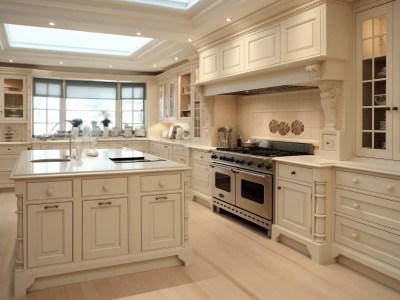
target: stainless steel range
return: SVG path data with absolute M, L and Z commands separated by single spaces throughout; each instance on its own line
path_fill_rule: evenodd
M 281 156 L 306 155 L 313 154 L 313 144 L 269 141 L 261 141 L 257 147 L 218 148 L 212 152 L 212 181 L 213 211 L 225 210 L 263 227 L 267 229 L 267 236 L 271 235 L 271 226 L 273 222 L 273 211 L 274 201 L 273 188 L 274 164 L 271 158 Z

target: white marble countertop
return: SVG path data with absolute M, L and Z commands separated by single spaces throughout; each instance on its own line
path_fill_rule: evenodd
M 70 150 L 36 150 L 22 151 L 12 173 L 10 179 L 16 180 L 21 179 L 51 177 L 76 176 L 102 174 L 118 174 L 131 173 L 152 172 L 163 171 L 186 170 L 190 169 L 190 167 L 179 163 L 167 160 L 163 160 L 158 157 L 138 151 L 129 149 L 98 149 L 99 156 L 95 157 L 89 157 L 84 154 L 81 160 L 71 159 L 70 161 L 56 162 L 30 162 L 33 160 L 55 158 L 62 158 Z M 115 163 L 108 158 L 111 157 L 129 157 L 143 155 L 146 160 L 152 160 L 144 162 L 140 161 L 124 163 Z

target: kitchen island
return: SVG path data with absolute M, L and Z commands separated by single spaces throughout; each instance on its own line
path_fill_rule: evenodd
M 188 240 L 188 217 L 187 202 L 190 197 L 190 167 L 130 149 L 100 149 L 96 158 L 84 155 L 80 160 L 63 158 L 68 150 L 41 150 L 23 151 L 19 157 L 11 176 L 15 183 L 18 219 L 15 276 L 15 296 L 24 295 L 28 288 L 32 290 L 91 279 L 100 278 L 182 264 L 191 264 L 192 251 Z M 113 162 L 110 158 L 125 158 L 118 162 Z

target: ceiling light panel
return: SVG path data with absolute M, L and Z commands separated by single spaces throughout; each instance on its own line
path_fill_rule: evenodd
M 10 47 L 58 51 L 109 55 L 124 56 L 128 56 L 144 46 L 153 39 L 147 38 L 135 36 L 126 36 L 88 32 L 50 28 L 28 26 L 5 24 L 5 29 Z
M 183 10 L 187 10 L 199 1 L 200 0 L 121 0 L 119 1 L 126 2 L 130 2 L 137 3 L 146 4 L 163 7 L 167 7 L 175 9 Z

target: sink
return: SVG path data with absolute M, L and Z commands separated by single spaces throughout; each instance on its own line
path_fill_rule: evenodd
M 39 162 L 46 162 L 44 163 L 51 162 L 67 162 L 71 160 L 68 158 L 45 158 L 43 159 L 35 159 L 30 161 L 34 163 Z

